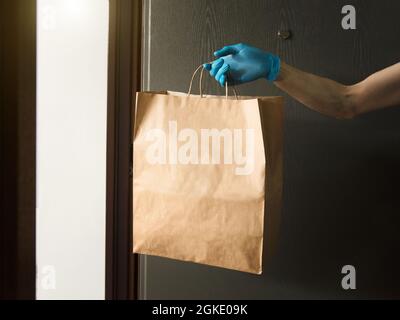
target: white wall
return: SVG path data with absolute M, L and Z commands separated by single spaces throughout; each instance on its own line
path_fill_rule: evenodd
M 38 0 L 37 101 L 37 299 L 104 299 L 105 283 L 105 190 L 106 168 L 106 114 L 107 82 L 108 16 L 108 0 Z

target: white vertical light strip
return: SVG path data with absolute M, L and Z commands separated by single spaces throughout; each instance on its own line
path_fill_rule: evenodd
M 105 299 L 105 206 L 106 184 L 106 135 L 107 89 L 108 30 L 109 0 L 38 0 L 37 5 L 38 22 L 37 33 L 37 220 L 36 232 L 37 286 L 37 299 Z

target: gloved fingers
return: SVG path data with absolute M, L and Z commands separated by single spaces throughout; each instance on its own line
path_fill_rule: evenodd
M 210 63 L 204 63 L 203 66 L 204 69 L 208 71 L 210 71 L 212 66 L 212 64 Z
M 239 45 L 228 45 L 230 46 L 226 46 L 221 49 L 218 50 L 214 52 L 214 56 L 219 57 L 228 56 L 226 55 L 234 54 L 238 53 L 240 50 Z
M 219 81 L 218 81 L 221 86 L 224 87 L 226 82 L 226 78 L 227 76 L 228 75 L 224 74 L 220 76 Z
M 210 74 L 212 77 L 216 76 L 216 75 L 221 67 L 223 66 L 224 62 L 224 60 L 222 59 L 218 59 L 212 63 L 211 67 Z
M 211 70 L 213 67 L 213 63 L 217 68 L 217 63 L 221 63 L 221 59 L 218 59 L 212 62 L 205 63 L 203 64 L 203 68 L 208 71 L 212 71 Z
M 226 79 L 226 75 L 229 70 L 229 65 L 226 63 L 224 63 L 223 66 L 220 67 L 216 75 L 215 74 L 215 79 L 218 81 L 221 86 L 224 86 L 225 84 Z

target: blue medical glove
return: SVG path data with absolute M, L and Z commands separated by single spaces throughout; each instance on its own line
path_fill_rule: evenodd
M 221 86 L 225 86 L 225 81 L 228 80 L 228 84 L 236 85 L 254 81 L 261 78 L 264 78 L 270 81 L 274 81 L 277 79 L 280 69 L 280 59 L 276 56 L 257 48 L 244 44 L 237 44 L 233 45 L 227 46 L 215 52 L 214 55 L 219 58 L 211 63 L 207 63 L 202 66 L 207 70 L 210 71 L 210 75 L 214 77 L 218 81 Z

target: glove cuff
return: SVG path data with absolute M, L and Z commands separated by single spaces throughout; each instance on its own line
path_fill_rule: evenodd
M 270 81 L 276 81 L 278 77 L 280 71 L 280 67 L 281 63 L 280 62 L 280 58 L 271 54 L 268 57 L 268 58 L 270 65 L 269 71 L 266 78 Z

